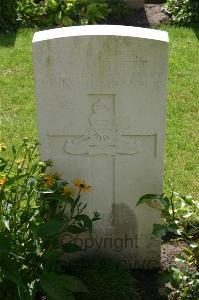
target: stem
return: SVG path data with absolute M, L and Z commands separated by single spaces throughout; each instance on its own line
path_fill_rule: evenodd
M 36 146 L 35 146 L 32 151 L 33 152 L 28 153 L 28 162 L 26 172 L 27 175 L 28 171 L 31 161 L 33 155 L 36 149 Z
M 6 176 L 6 180 L 7 179 L 11 171 L 13 166 L 18 154 L 21 150 L 23 146 L 20 146 L 20 147 L 14 156 L 13 160 L 12 161 L 11 165 Z
M 172 213 L 173 220 L 175 220 L 175 216 L 174 205 L 173 200 L 174 190 L 172 187 L 172 192 L 170 200 L 171 203 Z

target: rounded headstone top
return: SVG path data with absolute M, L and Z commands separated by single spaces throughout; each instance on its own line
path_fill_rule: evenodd
M 42 41 L 60 38 L 80 36 L 113 36 L 132 37 L 144 39 L 155 40 L 165 42 L 169 42 L 168 36 L 168 32 L 159 30 L 137 27 L 130 26 L 114 25 L 85 25 L 83 26 L 77 26 L 65 27 L 47 30 L 41 31 L 35 33 L 33 39 L 33 43 L 41 42 Z

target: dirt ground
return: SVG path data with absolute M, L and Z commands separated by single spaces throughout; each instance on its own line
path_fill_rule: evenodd
M 149 25 L 149 27 L 152 27 L 159 24 L 163 23 L 167 23 L 169 22 L 169 18 L 168 14 L 165 13 L 163 9 L 163 5 L 161 4 L 149 4 L 145 5 L 145 10 Z
M 130 26 L 142 27 L 146 27 L 151 28 L 163 23 L 168 23 L 170 18 L 169 18 L 168 14 L 165 13 L 163 7 L 163 1 L 159 0 L 155 1 L 150 0 L 149 3 L 145 4 L 145 7 L 137 10 L 133 10 L 131 14 L 126 18 L 117 22 L 112 21 L 114 20 L 109 20 L 110 25 L 111 24 L 118 24 Z

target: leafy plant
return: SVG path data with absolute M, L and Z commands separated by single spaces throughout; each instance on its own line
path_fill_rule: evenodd
M 198 268 L 199 264 L 199 247 L 198 243 L 189 243 L 191 244 L 184 248 L 182 254 L 177 256 L 175 260 L 179 263 L 182 264 L 182 268 L 172 266 L 168 270 L 164 271 L 161 277 L 162 284 L 166 284 L 167 288 L 166 287 L 167 293 L 173 292 L 174 297 L 178 299 L 183 300 L 190 299 L 197 300 L 199 297 L 199 272 Z
M 55 19 L 55 23 L 59 25 L 65 26 L 76 25 L 83 25 L 100 23 L 101 21 L 105 20 L 109 12 L 109 8 L 108 5 L 105 0 L 99 1 L 101 0 L 90 1 L 92 0 L 85 0 L 81 1 L 77 0 L 76 1 L 70 0 L 72 1 L 63 1 L 59 4 L 57 14 L 56 12 Z
M 148 194 L 141 197 L 136 205 L 140 205 L 145 203 L 154 208 L 162 210 L 163 224 L 153 224 L 153 234 L 160 237 L 166 237 L 171 236 L 183 241 L 185 244 L 181 255 L 176 256 L 176 262 L 181 263 L 182 267 L 181 268 L 173 267 L 163 273 L 162 279 L 167 285 L 167 290 L 170 292 L 174 290 L 175 295 L 180 299 L 199 299 L 199 224 L 199 203 L 190 196 L 184 196 L 178 193 L 172 191 L 171 196 L 152 194 Z
M 99 215 L 96 211 L 92 219 L 84 213 L 87 204 L 81 201 L 81 193 L 91 191 L 91 187 L 81 180 L 76 180 L 74 183 L 75 187 L 72 189 L 68 183 L 60 180 L 58 175 L 46 173 L 47 169 L 52 165 L 51 161 L 44 162 L 38 161 L 37 154 L 38 142 L 31 144 L 25 138 L 22 144 L 17 150 L 13 145 L 12 150 L 13 157 L 10 161 L 5 155 L 0 156 L 0 248 L 0 299 L 18 299 L 23 300 L 34 299 L 38 293 L 45 295 L 51 300 L 66 299 L 74 299 L 73 292 L 87 292 L 83 284 L 78 278 L 64 274 L 61 268 L 62 255 L 65 254 L 83 250 L 73 243 L 73 239 L 78 235 L 88 230 L 90 237 L 92 233 L 92 223 L 99 219 Z M 70 232 L 71 240 L 64 241 L 64 236 Z M 3 154 L 5 154 L 7 149 L 1 143 L 0 148 Z
M 19 18 L 23 26 L 29 26 L 33 25 L 40 26 L 66 26 L 77 25 L 94 24 L 99 22 L 105 19 L 109 13 L 109 9 L 108 5 L 105 0 L 94 0 L 96 1 L 88 0 L 50 0 L 45 0 L 38 3 L 28 0 L 23 0 L 19 2 L 18 10 Z
M 197 0 L 167 0 L 165 7 L 166 11 L 171 15 L 172 23 L 173 23 L 186 26 L 195 25 L 199 24 L 199 4 Z
M 117 19 L 129 13 L 130 9 L 128 8 L 126 4 L 118 0 L 113 1 L 107 0 L 45 0 L 41 1 L 27 0 L 20 0 L 18 7 L 18 16 L 19 26 L 34 26 L 41 27 L 64 26 L 96 24 L 101 23 L 105 21 L 110 18 L 118 20 Z
M 187 196 L 172 191 L 171 195 L 169 196 L 163 194 L 159 195 L 155 194 L 148 194 L 141 197 L 136 205 L 144 204 L 145 203 L 150 206 L 156 209 L 161 209 L 163 221 L 162 224 L 153 224 L 153 233 L 158 236 L 165 237 L 168 235 L 186 240 L 187 236 L 191 236 L 195 239 L 198 238 L 199 212 L 199 205 L 198 201 L 193 199 L 191 195 Z
M 37 2 L 33 0 L 20 0 L 18 3 L 17 12 L 17 16 L 18 26 L 21 27 L 41 26 L 42 26 L 42 24 L 48 23 L 50 20 L 47 22 L 46 18 L 47 14 L 47 2 L 45 1 L 40 1 L 39 3 L 35 3 Z

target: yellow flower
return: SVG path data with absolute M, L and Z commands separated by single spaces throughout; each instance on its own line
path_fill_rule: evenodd
M 49 188 L 53 186 L 55 182 L 55 179 L 53 175 L 44 174 L 43 178 L 44 182 L 44 186 L 47 188 Z
M 6 178 L 2 179 L 0 179 L 0 190 L 2 188 L 6 181 Z
M 74 193 L 74 191 L 66 185 L 63 186 L 63 191 L 61 195 L 63 196 L 72 197 L 73 197 Z
M 1 143 L 0 146 L 0 151 L 6 151 L 7 148 L 6 148 L 5 144 Z
M 86 181 L 82 181 L 79 179 L 75 179 L 73 183 L 74 183 L 75 186 L 79 188 L 79 190 L 84 192 L 88 192 L 92 191 L 92 187 L 90 186 L 86 183 L 84 182 Z

